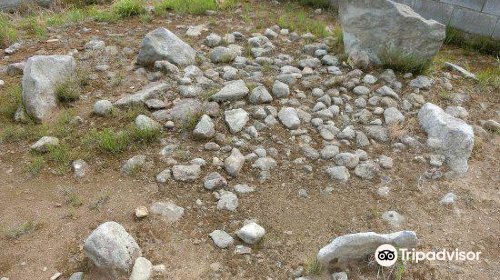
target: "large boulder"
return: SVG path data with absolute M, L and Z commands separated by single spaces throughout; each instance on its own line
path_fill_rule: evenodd
M 159 28 L 147 34 L 144 39 L 137 60 L 137 64 L 145 66 L 152 66 L 157 61 L 165 60 L 178 66 L 187 66 L 195 63 L 196 51 L 189 45 L 176 36 L 174 33 L 165 28 Z
M 387 0 L 339 0 L 339 16 L 343 30 L 345 50 L 347 54 L 366 53 L 371 61 L 376 64 L 382 64 L 381 55 L 385 54 L 411 57 L 417 63 L 424 63 L 430 60 L 440 49 L 445 37 L 445 25 L 433 20 L 427 20 L 415 12 L 408 6 Z
M 28 114 L 37 122 L 41 122 L 49 117 L 51 113 L 57 106 L 57 98 L 55 92 L 58 84 L 66 82 L 74 76 L 76 67 L 76 61 L 72 56 L 60 55 L 53 55 L 47 56 L 37 55 L 29 58 L 25 66 L 22 81 L 23 94 L 22 94 L 24 106 Z
M 327 268 L 336 264 L 344 263 L 350 260 L 360 259 L 370 254 L 373 254 L 380 245 L 386 244 L 390 244 L 396 247 L 403 248 L 413 248 L 417 245 L 418 241 L 415 231 L 402 231 L 388 234 L 379 234 L 372 232 L 349 234 L 337 237 L 329 244 L 321 249 L 320 250 L 317 256 L 317 260 Z
M 100 270 L 106 275 L 111 277 L 118 278 L 119 276 L 128 274 L 137 258 L 142 256 L 142 252 L 135 240 L 120 224 L 110 221 L 111 222 L 106 222 L 97 227 L 84 242 L 84 251 L 86 255 L 96 266 Z
M 473 128 L 462 120 L 454 117 L 446 113 L 438 106 L 427 102 L 420 110 L 418 114 L 419 123 L 428 135 L 427 145 L 446 158 L 446 162 L 455 175 L 462 175 L 466 173 L 468 169 L 468 159 L 472 152 L 474 144 L 474 135 Z
M 0 1 L 0 10 L 5 11 L 13 11 L 26 5 L 30 5 L 37 4 L 42 7 L 46 8 L 50 6 L 54 0 L 4 0 Z

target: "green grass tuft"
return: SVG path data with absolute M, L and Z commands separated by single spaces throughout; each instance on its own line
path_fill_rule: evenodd
M 26 31 L 29 35 L 37 37 L 43 39 L 48 36 L 48 30 L 47 30 L 45 22 L 34 16 L 31 16 L 26 18 L 21 21 L 19 26 L 22 30 Z
M 417 60 L 414 56 L 405 53 L 400 50 L 394 49 L 395 48 L 386 47 L 379 53 L 379 57 L 382 63 L 382 67 L 386 69 L 392 69 L 399 72 L 404 73 L 411 72 L 415 74 L 421 74 L 427 71 L 432 64 L 431 60 L 425 62 L 421 62 Z
M 37 230 L 41 229 L 44 225 L 40 223 L 34 223 L 33 221 L 29 221 L 16 228 L 4 230 L 4 233 L 6 237 L 13 240 L 18 239 L 23 236 L 26 235 L 30 234 Z
M 140 15 L 146 12 L 146 11 L 141 0 L 117 0 L 112 6 L 113 11 L 122 18 L 126 18 Z
M 158 141 L 161 135 L 161 129 L 141 129 L 134 125 L 132 125 L 128 128 L 127 132 L 131 141 L 139 143 L 153 143 Z
M 6 15 L 2 14 L 0 14 L 0 47 L 3 46 L 5 47 L 17 40 L 18 36 L 16 29 L 13 25 L 9 20 Z
M 55 91 L 56 96 L 59 102 L 64 102 L 62 103 L 71 102 L 78 100 L 81 94 L 81 91 L 79 82 L 74 79 L 70 79 L 66 81 L 57 85 Z
M 330 34 L 326 28 L 326 24 L 324 22 L 311 18 L 306 12 L 302 11 L 294 11 L 289 11 L 278 18 L 278 24 L 281 28 L 285 28 L 291 31 L 310 32 L 317 37 L 322 38 L 329 36 Z
M 93 129 L 85 136 L 83 140 L 84 146 L 88 147 L 88 149 L 96 149 L 103 153 L 116 154 L 121 153 L 126 151 L 131 144 L 130 136 L 125 132 L 115 132 L 111 130 L 107 129 L 100 131 Z
M 324 268 L 322 265 L 316 258 L 312 258 L 306 265 L 308 275 L 317 275 L 321 274 L 324 270 Z
M 495 57 L 500 57 L 500 42 L 488 37 L 476 35 L 470 35 L 457 29 L 447 25 L 446 32 L 446 37 L 444 43 L 458 46 L 463 48 L 468 51 L 476 51 L 480 53 L 491 55 Z
M 32 158 L 30 164 L 25 167 L 25 172 L 35 176 L 39 175 L 45 165 L 45 161 L 43 157 L 43 156 L 38 155 L 33 157 Z
M 22 88 L 19 84 L 8 88 L 2 93 L 0 93 L 0 116 L 7 121 L 12 120 L 17 109 L 22 106 Z
M 61 193 L 65 199 L 65 202 L 66 204 L 76 208 L 84 204 L 82 199 L 74 189 L 74 188 L 68 186 L 61 189 Z
M 168 10 L 172 10 L 179 13 L 192 14 L 205 14 L 207 10 L 214 10 L 214 11 L 231 7 L 237 3 L 237 0 L 226 0 L 224 4 L 220 6 L 217 4 L 215 0 L 164 0 L 155 2 L 154 7 L 155 14 L 162 16 L 164 16 Z

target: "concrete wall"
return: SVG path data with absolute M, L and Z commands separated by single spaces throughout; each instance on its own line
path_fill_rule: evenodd
M 500 0 L 392 0 L 392 1 L 408 5 L 425 18 L 429 19 L 433 19 L 446 25 L 448 25 L 469 33 L 490 37 L 500 41 Z M 330 0 L 333 6 L 338 6 L 338 0 Z
M 413 8 L 419 14 L 428 19 L 433 19 L 447 25 L 451 26 L 469 33 L 491 37 L 500 41 L 500 0 L 393 0 L 393 1 L 405 4 Z

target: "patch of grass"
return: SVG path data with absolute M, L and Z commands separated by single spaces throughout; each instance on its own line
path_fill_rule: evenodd
M 302 6 L 317 8 L 327 9 L 331 8 L 329 0 L 290 0 Z
M 128 130 L 127 132 L 131 141 L 137 142 L 140 143 L 153 143 L 158 141 L 161 135 L 161 129 L 141 129 L 134 125 L 131 125 Z
M 120 16 L 112 11 L 108 10 L 101 10 L 96 7 L 92 7 L 88 12 L 89 17 L 91 17 L 94 21 L 99 22 L 103 22 L 112 23 L 117 22 L 120 18 Z
M 65 103 L 70 102 L 72 102 L 78 100 L 81 94 L 81 91 L 79 83 L 74 79 L 70 79 L 66 81 L 57 85 L 56 84 L 55 94 L 59 102 Z
M 30 234 L 42 228 L 44 226 L 40 223 L 34 223 L 33 221 L 29 221 L 25 223 L 16 228 L 13 228 L 5 230 L 4 229 L 4 233 L 6 237 L 13 240 L 18 239 L 23 236 Z
M 500 61 L 497 66 L 484 69 L 476 73 L 476 76 L 478 79 L 479 84 L 484 87 L 490 86 L 494 88 L 495 89 L 500 90 Z
M 292 31 L 309 32 L 313 33 L 316 37 L 323 38 L 329 36 L 330 34 L 326 28 L 326 24 L 324 22 L 311 18 L 306 12 L 302 11 L 289 11 L 279 17 L 278 21 L 278 25 L 282 28 L 286 28 Z
M 105 4 L 110 3 L 113 1 L 111 0 L 63 0 L 62 2 L 67 5 L 69 6 L 76 7 L 83 7 L 93 5 Z
M 38 155 L 33 157 L 32 158 L 30 164 L 28 164 L 25 168 L 25 172 L 30 174 L 31 175 L 36 176 L 40 174 L 45 165 L 45 161 L 43 157 Z
M 130 138 L 128 134 L 124 132 L 115 132 L 111 130 L 107 129 L 100 131 L 93 129 L 85 136 L 83 141 L 84 145 L 90 149 L 98 149 L 100 152 L 112 154 L 117 154 L 126 151 L 131 144 Z
M 61 193 L 64 198 L 65 198 L 65 202 L 66 204 L 76 208 L 77 207 L 79 207 L 84 204 L 83 203 L 82 199 L 78 194 L 72 187 L 68 186 L 61 189 Z
M 386 69 L 392 69 L 399 72 L 404 73 L 410 72 L 416 74 L 421 74 L 427 71 L 432 64 L 432 60 L 427 61 L 423 62 L 418 61 L 413 55 L 404 53 L 403 51 L 391 47 L 387 47 L 380 50 L 379 57 L 382 63 L 382 67 Z
M 6 125 L 3 131 L 0 139 L 5 142 L 16 142 L 21 140 L 30 141 L 34 141 L 39 139 L 43 136 L 48 134 L 48 130 L 49 130 L 47 125 L 35 125 L 32 124 L 28 125 Z
M 182 129 L 185 131 L 193 131 L 203 114 L 202 112 L 193 112 L 195 113 L 190 113 L 187 115 L 185 120 L 182 125 Z
M 143 2 L 139 0 L 117 0 L 112 6 L 113 11 L 122 18 L 126 18 L 140 15 L 146 12 L 146 11 L 143 5 Z
M 6 120 L 12 120 L 17 109 L 22 106 L 22 89 L 21 85 L 15 85 L 8 88 L 2 93 L 0 93 L 0 116 Z
M 491 55 L 496 57 L 500 56 L 500 42 L 488 37 L 476 35 L 470 35 L 457 29 L 447 25 L 446 32 L 446 37 L 444 43 L 458 46 L 466 50 L 471 51 L 476 51 L 480 53 Z
M 48 36 L 48 31 L 46 27 L 45 22 L 40 20 L 39 18 L 32 16 L 31 16 L 22 20 L 19 25 L 20 29 L 26 31 L 29 35 L 41 38 L 42 39 Z
M 113 112 L 120 118 L 127 122 L 134 121 L 137 116 L 143 114 L 147 114 L 147 110 L 144 106 L 140 105 L 135 105 L 133 106 L 127 107 L 124 112 L 122 111 L 118 112 L 120 111 L 117 110 Z
M 2 14 L 0 14 L 0 46 L 4 46 L 5 47 L 17 40 L 18 36 L 16 29 L 9 19 L 8 19 L 6 15 Z
M 307 268 L 308 275 L 317 275 L 321 274 L 324 270 L 324 268 L 320 262 L 315 258 L 311 258 L 306 265 L 306 270 Z
M 161 15 L 161 16 L 165 15 L 167 10 L 172 10 L 179 13 L 194 14 L 205 14 L 207 10 L 217 10 L 229 8 L 239 1 L 235 0 L 226 0 L 223 5 L 218 5 L 215 0 L 164 0 L 162 1 L 157 1 L 154 5 L 155 14 Z
M 79 8 L 72 8 L 65 14 L 67 21 L 71 22 L 72 23 L 79 23 L 84 21 L 88 19 L 88 14 L 86 10 Z
M 103 190 L 100 195 L 95 202 L 92 203 L 89 208 L 92 210 L 96 210 L 100 208 L 107 203 L 110 199 L 112 195 L 112 192 L 109 190 Z
M 143 24 L 152 22 L 153 18 L 154 17 L 150 14 L 148 13 L 144 13 L 140 15 L 140 20 L 142 24 L 143 22 Z
M 453 99 L 453 93 L 450 92 L 445 90 L 443 90 L 439 92 L 438 91 L 437 96 L 441 99 L 447 101 L 449 101 Z

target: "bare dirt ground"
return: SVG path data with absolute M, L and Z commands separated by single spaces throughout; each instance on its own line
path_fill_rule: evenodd
M 116 221 L 125 227 L 141 247 L 145 256 L 155 264 L 166 264 L 167 274 L 163 279 L 291 279 L 294 271 L 299 265 L 307 266 L 321 248 L 339 235 L 369 231 L 384 233 L 400 230 L 414 230 L 419 238 L 418 250 L 427 251 L 442 249 L 482 252 L 481 261 L 408 263 L 402 279 L 500 279 L 500 143 L 498 135 L 492 134 L 486 139 L 476 139 L 477 144 L 470 160 L 470 171 L 462 179 L 419 180 L 424 172 L 430 168 L 428 164 L 413 160 L 418 153 L 411 151 L 394 152 L 390 145 L 371 145 L 367 152 L 371 154 L 383 154 L 394 158 L 394 168 L 383 173 L 391 178 L 389 197 L 383 198 L 377 195 L 377 189 L 384 184 L 378 180 L 368 181 L 352 176 L 347 184 L 340 184 L 327 178 L 323 171 L 330 163 L 321 160 L 310 164 L 314 169 L 310 173 L 291 161 L 301 156 L 297 143 L 283 127 L 279 126 L 275 131 L 261 133 L 264 139 L 261 143 L 253 142 L 244 152 L 249 153 L 254 144 L 279 150 L 278 165 L 269 180 L 261 184 L 256 180 L 257 172 L 247 166 L 238 178 L 227 178 L 230 186 L 241 182 L 256 186 L 256 192 L 239 197 L 240 205 L 235 213 L 217 211 L 214 195 L 203 188 L 203 177 L 215 168 L 208 165 L 204 167 L 200 179 L 193 183 L 170 182 L 166 185 L 158 185 L 154 179 L 156 174 L 169 166 L 159 160 L 157 154 L 163 146 L 158 143 L 116 156 L 99 155 L 89 160 L 91 172 L 82 179 L 76 179 L 70 174 L 53 174 L 48 166 L 37 177 L 26 174 L 25 167 L 30 163 L 29 141 L 6 142 L 0 146 L 0 226 L 4 229 L 14 229 L 32 220 L 36 229 L 16 239 L 0 235 L 0 275 L 12 279 L 48 279 L 59 270 L 66 280 L 74 271 L 84 271 L 87 279 L 101 279 L 84 256 L 82 248 L 84 239 L 100 224 L 106 221 Z M 175 26 L 207 23 L 208 16 L 170 15 L 167 19 L 156 19 L 146 24 L 132 18 L 112 24 L 89 23 L 52 29 L 48 38 L 71 38 L 77 32 L 81 33 L 67 43 L 33 43 L 0 63 L 4 65 L 24 60 L 35 54 L 64 54 L 75 48 L 83 52 L 83 47 L 94 35 L 106 41 L 107 45 L 130 46 L 137 52 L 144 34 L 162 25 L 182 36 L 185 30 Z M 74 113 L 85 120 L 77 129 L 83 130 L 102 125 L 122 125 L 90 115 L 94 102 L 103 97 L 113 100 L 127 92 L 132 93 L 149 82 L 143 77 L 138 77 L 126 67 L 133 65 L 134 55 L 108 61 L 112 69 L 124 75 L 124 83 L 114 88 L 106 87 L 103 74 L 86 88 L 88 99 L 74 103 Z M 266 3 L 252 2 L 257 19 L 250 23 L 245 22 L 241 12 L 220 12 L 199 39 L 184 38 L 198 50 L 203 50 L 202 39 L 213 31 L 221 35 L 237 30 L 248 36 L 275 24 L 280 11 Z M 250 256 L 233 255 L 232 249 L 222 250 L 215 247 L 207 235 L 215 229 L 222 229 L 231 234 L 238 230 L 246 219 L 256 219 L 267 231 L 264 241 L 253 247 Z M 469 110 L 468 124 L 478 124 L 482 120 L 498 118 L 500 94 L 494 90 L 479 92 L 473 82 L 459 79 L 452 81 L 455 92 L 465 92 L 471 99 L 463 105 Z M 135 219 L 134 210 L 137 206 L 170 199 L 186 209 L 185 215 L 176 224 L 168 224 L 153 216 L 141 220 Z M 201 157 L 210 162 L 213 157 L 225 158 L 226 153 L 204 151 L 202 142 L 183 138 L 176 132 L 170 131 L 164 136 L 174 143 L 180 143 L 189 154 L 187 158 L 177 156 L 178 163 L 186 163 L 194 157 Z M 440 54 L 458 63 L 468 64 L 473 72 L 496 63 L 494 58 L 445 46 Z M 394 279 L 394 274 L 368 262 L 358 262 L 343 268 L 351 279 Z M 126 176 L 120 173 L 120 165 L 127 159 L 140 152 L 154 159 L 154 165 L 136 176 Z M 393 228 L 380 218 L 380 212 L 395 210 L 404 216 L 406 221 L 401 228 Z M 70 185 L 83 201 L 81 206 L 73 207 L 67 204 L 60 190 Z M 445 107 L 450 101 L 438 97 L 439 85 L 425 94 L 426 100 Z M 277 47 L 281 52 L 297 55 L 302 49 L 293 43 L 277 42 Z M 452 207 L 445 207 L 438 202 L 448 192 L 454 192 L 458 198 Z M 412 116 L 404 128 L 426 140 Z M 20 82 L 21 76 L 5 77 L 6 87 Z M 335 20 L 330 14 L 314 16 L 333 24 Z M 326 271 L 318 275 L 311 275 L 311 279 L 331 279 Z M 300 188 L 306 189 L 310 198 L 299 197 L 297 193 Z M 325 192 L 326 186 L 334 187 L 333 195 Z M 273 141 L 270 134 L 277 136 L 282 142 Z M 201 199 L 203 206 L 196 206 L 195 199 Z M 383 69 L 375 69 L 370 73 L 381 73 Z M 88 33 L 81 32 L 84 27 L 91 29 Z M 431 74 L 439 77 L 440 69 Z M 291 156 L 285 155 L 290 148 Z M 483 110 L 480 104 L 488 105 Z

